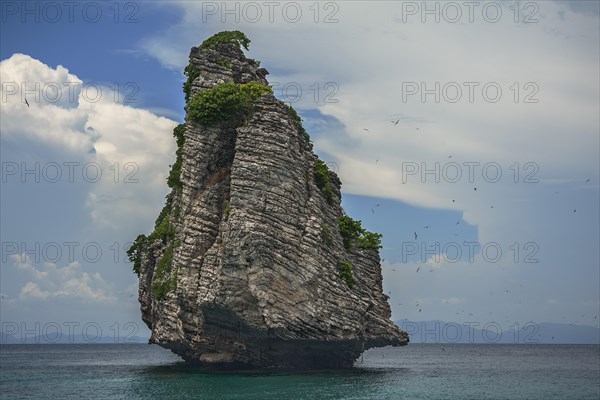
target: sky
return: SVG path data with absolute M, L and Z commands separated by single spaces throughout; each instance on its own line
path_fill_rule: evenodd
M 220 30 L 241 30 L 252 40 L 247 56 L 262 61 L 277 97 L 295 106 L 312 138 L 315 152 L 341 177 L 344 210 L 370 230 L 383 233 L 382 270 L 394 320 L 434 320 L 485 325 L 494 322 L 506 331 L 516 324 L 551 322 L 597 326 L 600 306 L 600 171 L 599 1 L 555 1 L 415 2 L 411 1 L 263 2 L 76 2 L 2 1 L 0 35 L 1 221 L 0 314 L 1 329 L 18 335 L 39 335 L 58 326 L 65 333 L 112 336 L 148 335 L 137 303 L 137 279 L 124 251 L 139 233 L 149 233 L 169 191 L 165 179 L 176 154 L 172 128 L 184 120 L 183 73 L 190 49 Z

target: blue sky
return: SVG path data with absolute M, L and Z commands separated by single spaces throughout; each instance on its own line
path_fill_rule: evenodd
M 139 316 L 136 279 L 123 251 L 138 233 L 149 232 L 167 194 L 166 174 L 175 157 L 171 129 L 183 120 L 182 74 L 190 48 L 219 30 L 242 30 L 252 39 L 248 56 L 262 61 L 278 96 L 298 108 L 318 154 L 341 176 L 344 209 L 370 229 L 384 234 L 382 254 L 385 291 L 389 293 L 394 319 L 498 322 L 506 330 L 512 323 L 541 322 L 577 323 L 597 326 L 600 304 L 599 245 L 599 2 L 518 2 L 481 2 L 474 10 L 432 2 L 429 15 L 419 2 L 360 2 L 280 3 L 271 11 L 260 3 L 228 2 L 229 14 L 219 2 L 93 2 L 81 2 L 70 17 L 67 3 L 57 2 L 62 14 L 40 2 L 3 2 L 0 47 L 2 94 L 0 153 L 2 160 L 1 222 L 1 321 L 29 328 L 53 322 L 97 323 L 110 335 L 113 324 L 138 323 L 140 335 L 147 332 Z

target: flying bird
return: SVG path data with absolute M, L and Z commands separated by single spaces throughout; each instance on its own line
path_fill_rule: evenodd
M 422 310 L 423 309 L 419 309 L 419 314 Z
M 573 213 L 576 213 L 576 209 L 575 210 L 574 208 Z
M 394 122 L 394 126 L 395 126 L 399 123 L 399 119 Z
M 421 267 L 422 266 L 419 266 L 416 271 L 416 273 L 418 273 Z
M 588 183 L 586 182 L 590 182 L 591 179 L 587 179 L 585 182 Z
M 454 203 L 455 201 L 453 198 L 452 202 Z
M 460 222 L 460 220 L 456 222 L 456 224 L 457 226 Z
M 364 131 L 370 132 L 369 131 L 367 128 L 363 128 L 363 132 Z
M 375 214 L 373 208 L 371 208 L 372 213 Z
M 427 229 L 429 228 L 429 225 L 428 225 L 423 228 Z
M 417 240 L 418 235 L 416 234 L 418 233 L 414 232 L 414 239 Z
M 30 106 L 26 98 L 25 97 L 24 101 L 27 106 L 27 107 L 31 107 Z
M 448 158 L 452 158 L 453 156 L 454 155 L 449 155 Z
M 474 191 L 477 191 L 477 188 L 475 186 Z

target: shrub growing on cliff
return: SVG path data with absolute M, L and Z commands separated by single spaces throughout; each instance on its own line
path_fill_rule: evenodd
M 352 265 L 350 261 L 346 260 L 339 261 L 338 268 L 341 280 L 345 282 L 351 289 L 353 286 L 356 282 L 352 274 Z
M 193 81 L 200 75 L 200 70 L 194 67 L 190 64 L 184 68 L 184 74 L 187 78 L 186 82 L 184 82 L 183 86 L 183 90 L 185 95 L 185 99 L 186 103 L 188 102 L 190 95 Z
M 326 246 L 331 247 L 333 244 L 333 237 L 330 230 L 327 226 L 323 225 L 321 229 L 321 238 L 323 242 Z
M 309 135 L 304 128 L 302 124 L 302 119 L 291 105 L 287 105 L 288 109 L 293 119 L 293 122 L 296 127 L 303 136 L 307 142 L 310 142 L 310 137 Z
M 174 235 L 173 229 L 170 224 L 170 216 L 171 210 L 172 194 L 168 194 L 166 198 L 167 199 L 165 205 L 161 211 L 155 222 L 155 228 L 153 232 L 148 236 L 148 243 L 152 243 L 157 240 L 161 240 L 163 243 L 167 243 Z
M 168 186 L 172 188 L 176 188 L 181 189 L 182 185 L 180 179 L 182 163 L 182 157 L 183 147 L 185 139 L 184 135 L 185 133 L 185 124 L 180 124 L 173 129 L 173 135 L 176 139 L 177 145 L 176 155 L 176 159 L 175 163 L 171 167 L 171 169 L 167 181 Z
M 320 189 L 324 187 L 329 183 L 330 177 L 330 172 L 324 162 L 320 160 L 317 160 L 314 165 L 313 169 L 315 181 L 317 185 Z
M 321 160 L 317 160 L 314 165 L 313 170 L 314 178 L 317 185 L 327 200 L 328 204 L 333 205 L 333 193 L 330 182 L 331 178 L 330 172 L 325 163 Z
M 342 237 L 344 246 L 346 250 L 350 250 L 352 246 L 352 242 L 358 239 L 362 233 L 363 229 L 360 221 L 353 220 L 352 218 L 346 215 L 342 215 L 344 216 L 339 217 L 338 222 L 339 230 Z
M 226 59 L 222 59 L 216 62 L 220 66 L 229 70 L 232 70 L 233 67 L 231 61 L 230 61 Z
M 381 242 L 382 234 L 376 233 L 371 232 L 364 230 L 362 234 L 359 238 L 359 247 L 364 248 L 381 249 Z
M 173 277 L 169 279 L 165 279 L 167 275 L 171 272 L 172 266 L 174 245 L 171 242 L 166 248 L 162 256 L 157 263 L 154 272 L 153 283 L 151 287 L 154 297 L 159 300 L 163 300 L 167 293 L 175 288 L 176 282 L 176 274 L 173 274 Z
M 338 222 L 339 230 L 342 237 L 344 246 L 349 251 L 355 241 L 359 241 L 359 247 L 367 249 L 381 249 L 381 241 L 382 235 L 377 233 L 370 232 L 361 227 L 361 221 L 357 221 L 346 215 L 339 217 Z
M 243 33 L 240 31 L 236 30 L 234 31 L 223 31 L 216 34 L 210 37 L 203 42 L 199 47 L 202 49 L 216 49 L 220 44 L 227 43 L 234 43 L 238 45 L 238 47 L 242 47 L 247 50 L 250 43 L 250 39 Z
M 255 101 L 263 94 L 268 93 L 272 94 L 272 89 L 268 86 L 254 82 L 250 82 L 239 85 L 232 82 L 226 82 L 221 84 L 216 85 L 210 89 L 200 91 L 194 95 L 188 105 L 188 114 L 191 120 L 198 123 L 209 126 L 232 119 L 240 119 L 250 111 Z
M 147 237 L 143 234 L 139 234 L 133 243 L 127 251 L 127 255 L 129 260 L 133 265 L 133 270 L 139 278 L 141 268 L 141 262 L 142 252 L 147 243 Z
M 148 245 L 153 243 L 158 240 L 159 240 L 165 243 L 173 239 L 175 233 L 170 224 L 170 218 L 172 198 L 172 193 L 166 196 L 166 203 L 156 220 L 154 231 L 148 236 L 141 234 L 137 237 L 133 243 L 127 251 L 128 258 L 133 264 L 133 271 L 139 276 L 141 268 L 141 259 L 142 253 Z
M 166 247 L 164 252 L 162 256 L 158 261 L 155 268 L 154 273 L 154 280 L 163 280 L 167 274 L 171 271 L 171 267 L 173 258 L 173 244 L 171 243 Z
M 161 300 L 165 299 L 167 294 L 172 291 L 176 289 L 177 285 L 177 271 L 175 271 L 170 279 L 160 282 L 156 282 L 152 284 L 152 292 L 156 300 Z

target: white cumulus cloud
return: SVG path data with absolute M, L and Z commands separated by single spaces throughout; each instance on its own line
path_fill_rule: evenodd
M 20 290 L 19 295 L 19 300 L 45 300 L 55 298 L 69 298 L 91 303 L 115 304 L 118 300 L 112 292 L 112 286 L 104 280 L 98 272 L 86 272 L 82 271 L 80 263 L 76 261 L 71 262 L 64 266 L 60 267 L 54 263 L 45 262 L 40 266 L 35 266 L 28 254 L 11 254 L 9 258 L 12 262 L 13 267 L 22 272 L 28 273 L 30 278 Z
M 169 164 L 173 163 L 176 144 L 171 134 L 176 122 L 142 109 L 138 109 L 115 101 L 114 92 L 109 88 L 85 82 L 62 66 L 51 67 L 25 54 L 16 54 L 0 62 L 2 74 L 2 110 L 1 127 L 3 140 L 46 148 L 42 153 L 52 154 L 55 158 L 41 161 L 43 166 L 55 161 L 61 169 L 62 179 L 67 180 L 72 169 L 75 184 L 87 185 L 87 203 L 80 205 L 88 207 L 92 219 L 100 225 L 116 229 L 129 225 L 133 218 L 151 218 L 162 201 L 162 196 L 155 193 L 166 193 L 166 180 Z

